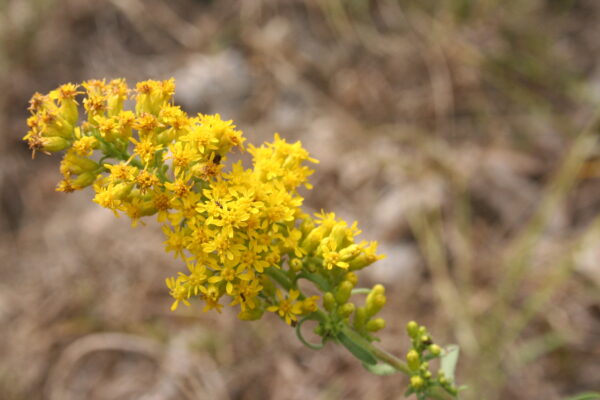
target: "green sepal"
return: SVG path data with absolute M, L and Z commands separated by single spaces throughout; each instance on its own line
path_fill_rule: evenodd
M 352 353 L 356 357 L 365 364 L 369 365 L 373 365 L 377 364 L 377 360 L 369 350 L 357 343 L 351 339 L 343 332 L 339 332 L 336 337 L 338 341 Z

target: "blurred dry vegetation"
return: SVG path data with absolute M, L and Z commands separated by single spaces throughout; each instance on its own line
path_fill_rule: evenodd
M 251 143 L 260 143 L 277 131 L 287 138 L 300 139 L 320 162 L 312 179 L 316 189 L 307 194 L 306 207 L 314 211 L 322 208 L 360 222 L 364 239 L 379 240 L 388 258 L 361 277 L 361 285 L 385 282 L 389 292 L 382 346 L 400 355 L 408 348 L 403 325 L 412 318 L 428 325 L 438 343 L 458 343 L 463 349 L 458 371 L 459 382 L 470 385 L 464 399 L 561 399 L 587 391 L 600 391 L 600 117 L 600 2 L 593 0 L 419 0 L 194 1 L 190 0 L 0 0 L 0 358 L 0 399 L 396 399 L 400 399 L 407 380 L 403 376 L 371 377 L 345 350 L 331 345 L 318 353 L 302 347 L 290 329 L 271 315 L 252 323 L 238 321 L 233 311 L 203 314 L 199 307 L 182 308 L 171 314 L 164 279 L 183 267 L 163 252 L 161 231 L 153 222 L 138 228 L 91 203 L 89 191 L 67 195 L 54 192 L 59 158 L 42 156 L 32 161 L 24 142 L 27 101 L 35 91 L 46 92 L 60 84 L 94 78 L 125 77 L 130 81 L 174 76 L 177 80 L 177 101 L 189 112 L 218 112 L 236 122 Z

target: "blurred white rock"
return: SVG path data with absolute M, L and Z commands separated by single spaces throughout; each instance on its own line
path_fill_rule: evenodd
M 176 79 L 177 89 L 175 96 L 176 103 L 182 105 L 188 112 L 217 113 L 223 114 L 224 118 L 233 118 L 239 111 L 240 105 L 249 94 L 251 90 L 252 82 L 248 65 L 245 58 L 237 50 L 228 50 L 213 54 L 193 54 L 187 60 L 173 75 Z

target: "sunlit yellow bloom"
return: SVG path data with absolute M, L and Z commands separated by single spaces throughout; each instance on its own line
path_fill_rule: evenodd
M 302 302 L 295 302 L 301 292 L 297 291 L 299 290 L 291 289 L 287 298 L 284 298 L 280 290 L 278 288 L 276 295 L 279 301 L 276 305 L 270 306 L 266 309 L 269 311 L 278 313 L 280 317 L 284 319 L 288 325 L 292 325 L 292 321 L 297 321 L 297 315 L 300 315 L 302 312 Z

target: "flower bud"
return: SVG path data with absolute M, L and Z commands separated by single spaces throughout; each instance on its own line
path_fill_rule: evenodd
M 302 270 L 303 266 L 302 260 L 301 260 L 298 258 L 294 258 L 290 260 L 289 265 L 291 270 L 295 272 L 298 272 Z
M 430 345 L 428 349 L 429 349 L 430 353 L 434 356 L 438 356 L 441 354 L 441 350 L 440 346 L 436 345 L 437 344 L 434 344 Z
M 372 297 L 370 295 L 367 299 L 366 309 L 368 318 L 377 314 L 383 307 L 386 303 L 386 296 L 382 294 L 378 294 Z
M 366 330 L 370 332 L 376 332 L 384 328 L 386 324 L 384 319 L 382 318 L 375 318 L 377 319 L 370 320 L 366 325 Z
M 361 248 L 356 244 L 352 244 L 340 250 L 339 253 L 342 260 L 347 261 L 353 259 L 359 255 L 361 251 Z
M 353 286 L 351 282 L 345 280 L 341 282 L 336 291 L 335 298 L 338 304 L 343 304 L 347 302 L 351 295 L 351 292 L 353 288 Z
M 356 309 L 354 304 L 352 303 L 346 303 L 338 307 L 338 314 L 344 318 L 346 318 L 350 316 L 355 310 Z
M 358 278 L 356 274 L 352 272 L 350 272 L 346 274 L 344 278 L 345 280 L 351 282 L 354 288 L 356 286 L 358 282 Z
M 410 383 L 411 387 L 418 390 L 424 386 L 425 382 L 420 376 L 412 376 L 410 379 Z
M 346 230 L 347 232 L 346 224 L 345 222 L 341 222 L 336 224 L 331 231 L 330 236 L 330 237 L 334 242 L 336 245 L 337 250 L 338 249 L 342 249 L 344 240 L 346 237 Z
M 63 150 L 67 148 L 71 145 L 71 142 L 61 137 L 57 136 L 51 137 L 42 137 L 40 138 L 42 146 L 42 150 L 52 152 L 58 152 Z
M 78 156 L 72 152 L 67 152 L 64 157 L 61 163 L 60 170 L 63 175 L 72 174 L 79 175 L 77 174 L 82 174 L 85 172 L 96 171 L 99 169 L 99 165 L 94 161 L 90 159 Z
M 96 179 L 98 175 L 97 173 L 92 172 L 88 171 L 81 174 L 77 176 L 77 178 L 73 180 L 73 184 L 75 187 L 82 188 L 86 187 L 92 184 Z
M 301 247 L 309 254 L 313 252 L 318 246 L 323 238 L 323 231 L 320 227 L 316 227 L 318 228 L 313 229 L 301 243 Z
M 420 357 L 417 351 L 413 349 L 414 350 L 411 350 L 407 353 L 406 358 L 409 368 L 413 371 L 418 371 L 421 364 L 420 361 Z
M 334 295 L 330 292 L 326 292 L 324 296 L 323 297 L 323 306 L 327 311 L 331 312 L 335 309 L 336 305 L 336 301 Z
M 413 339 L 415 339 L 416 338 L 418 334 L 419 326 L 415 321 L 411 321 L 407 324 L 406 328 L 408 335 Z
M 359 331 L 363 329 L 365 325 L 367 318 L 366 308 L 364 307 L 358 307 L 356 310 L 354 320 L 354 327 Z

